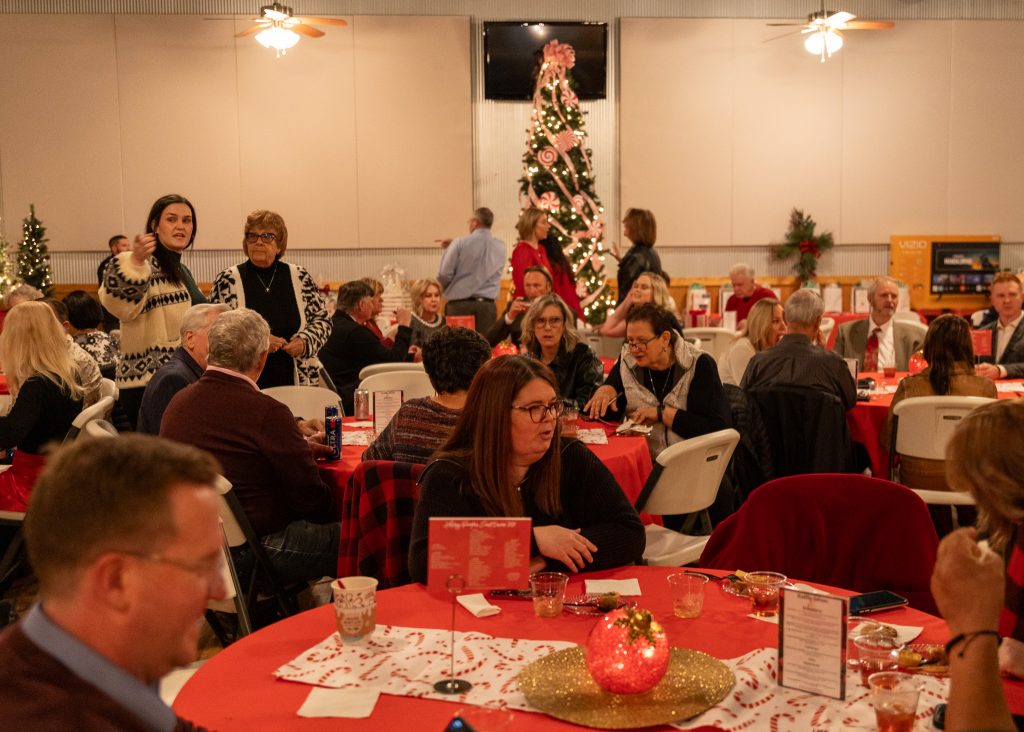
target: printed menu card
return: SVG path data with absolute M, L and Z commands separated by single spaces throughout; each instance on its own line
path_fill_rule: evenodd
M 374 391 L 372 397 L 373 401 L 372 408 L 374 432 L 380 435 L 403 404 L 403 390 L 387 390 L 385 391 Z
M 453 576 L 461 577 L 464 589 L 525 589 L 529 587 L 529 573 L 532 519 L 526 518 L 447 518 L 429 518 L 428 590 L 433 591 L 446 591 L 448 580 Z
M 813 592 L 806 592 L 787 588 L 782 591 L 780 602 L 778 682 L 782 686 L 838 699 L 845 699 L 846 662 L 847 602 L 845 598 Z

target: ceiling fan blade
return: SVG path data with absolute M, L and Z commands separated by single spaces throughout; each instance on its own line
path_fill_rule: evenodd
M 323 31 L 304 24 L 297 23 L 289 26 L 289 29 L 297 33 L 308 37 L 315 38 L 321 37 L 325 35 Z
M 797 34 L 806 32 L 806 30 L 795 30 L 783 34 L 774 36 L 770 38 L 764 40 L 765 43 L 787 37 Z
M 835 27 L 839 26 L 855 19 L 856 16 L 846 11 L 840 11 L 825 18 L 825 23 L 830 26 Z
M 891 21 L 855 21 L 846 23 L 840 28 L 843 30 L 859 30 L 882 29 L 890 29 L 894 27 L 895 23 Z
M 240 32 L 235 34 L 236 38 L 249 36 L 254 35 L 269 26 L 266 25 L 254 25 Z
M 306 24 L 321 25 L 330 25 L 347 26 L 348 22 L 345 19 L 335 18 L 313 17 L 309 16 L 293 16 L 298 20 Z
M 807 24 L 803 22 L 793 22 L 791 23 L 767 23 L 766 26 L 778 26 L 782 27 L 789 26 L 803 26 Z

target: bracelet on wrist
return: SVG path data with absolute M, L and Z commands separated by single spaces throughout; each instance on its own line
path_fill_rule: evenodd
M 963 658 L 966 651 L 967 647 L 973 639 L 979 636 L 989 635 L 995 637 L 997 641 L 997 646 L 1002 643 L 1002 638 L 997 630 L 979 630 L 959 634 L 950 639 L 945 645 L 945 649 L 947 657 L 950 655 L 952 650 L 958 645 L 963 643 L 963 647 L 956 656 Z

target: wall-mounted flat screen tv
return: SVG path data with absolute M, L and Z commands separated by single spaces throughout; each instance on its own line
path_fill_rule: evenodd
M 582 100 L 605 99 L 606 89 L 607 24 L 576 22 L 518 22 L 484 22 L 484 37 L 485 97 L 494 100 L 532 100 L 537 70 L 541 66 L 543 46 L 554 39 L 570 45 L 575 49 L 576 62 L 571 71 L 577 96 Z
M 983 294 L 989 291 L 992 280 L 1000 268 L 1000 244 L 996 242 L 947 242 L 933 241 L 932 246 L 932 266 L 930 290 L 932 294 Z

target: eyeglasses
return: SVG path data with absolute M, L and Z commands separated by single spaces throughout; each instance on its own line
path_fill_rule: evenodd
M 249 243 L 254 243 L 258 240 L 261 240 L 265 243 L 272 243 L 276 241 L 278 237 L 275 233 L 271 232 L 258 233 L 254 232 L 245 232 L 245 241 Z
M 213 561 L 203 561 L 191 560 L 168 557 L 155 553 L 134 552 L 128 551 L 117 552 L 145 561 L 166 564 L 182 569 L 205 581 L 219 581 L 223 574 L 225 563 L 223 554 L 219 554 L 217 559 Z
M 626 340 L 627 347 L 631 350 L 646 351 L 650 342 L 656 340 L 660 336 L 655 336 L 648 339 Z
M 547 404 L 537 404 L 521 406 L 517 405 L 512 405 L 512 409 L 527 412 L 534 423 L 540 423 L 549 417 L 556 420 L 564 411 L 564 404 L 560 399 Z
M 536 318 L 534 321 L 535 327 L 539 329 L 546 328 L 556 328 L 562 325 L 564 321 L 564 317 L 553 317 L 549 318 Z

